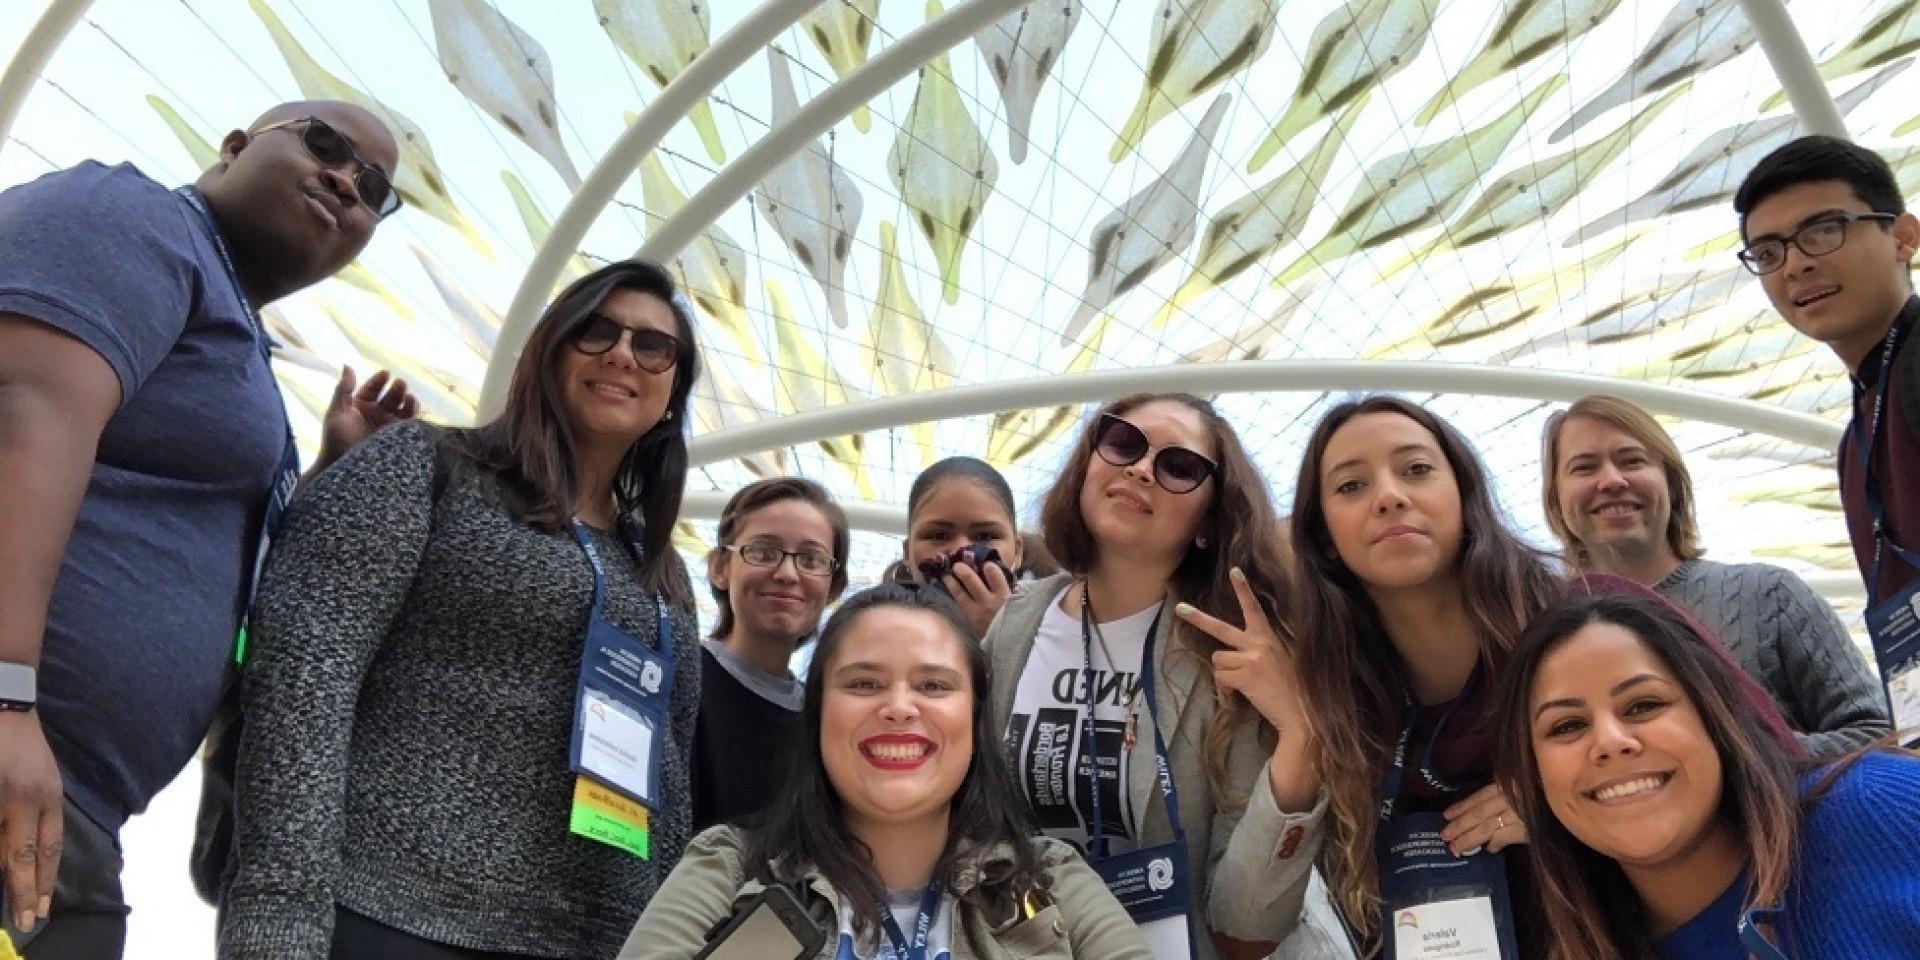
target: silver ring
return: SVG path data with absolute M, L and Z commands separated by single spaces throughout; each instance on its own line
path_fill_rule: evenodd
M 1496 832 L 1505 829 L 1504 819 L 1504 815 L 1496 815 Z

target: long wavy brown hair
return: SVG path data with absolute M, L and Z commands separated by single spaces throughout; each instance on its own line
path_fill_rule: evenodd
M 1537 617 L 1515 648 L 1497 691 L 1496 780 L 1530 834 L 1526 845 L 1557 960 L 1624 960 L 1655 955 L 1644 907 L 1618 863 L 1582 843 L 1555 818 L 1538 777 L 1531 718 L 1534 681 L 1542 661 L 1590 623 L 1614 624 L 1634 634 L 1670 671 L 1697 711 L 1722 763 L 1722 796 L 1718 814 L 1747 847 L 1750 868 L 1746 905 L 1778 903 L 1790 880 L 1801 816 L 1798 779 L 1807 764 L 1795 758 L 1803 755 L 1763 694 L 1684 615 L 1660 599 L 1636 591 L 1574 595 Z
M 700 360 L 690 312 L 670 276 L 656 264 L 639 261 L 617 261 L 574 281 L 553 300 L 536 324 L 517 361 L 501 416 L 479 427 L 449 432 L 455 449 L 501 478 L 503 494 L 517 519 L 544 531 L 563 530 L 576 512 L 577 472 L 573 431 L 555 372 L 563 351 L 572 350 L 572 336 L 616 289 L 630 289 L 658 297 L 671 308 L 679 346 L 668 403 L 662 418 L 633 444 L 615 472 L 613 491 L 623 519 L 637 514 L 643 533 L 643 553 L 637 572 L 639 582 L 687 612 L 695 606 L 685 567 L 670 539 L 678 517 L 688 465 L 687 440 L 689 394 L 700 373 Z
M 1378 943 L 1381 912 L 1374 844 L 1381 806 L 1381 777 L 1391 759 L 1390 735 L 1401 717 L 1404 670 L 1364 584 L 1340 559 L 1325 520 L 1321 475 L 1326 450 L 1334 434 L 1355 417 L 1381 412 L 1404 416 L 1431 433 L 1458 482 L 1463 534 L 1455 568 L 1488 675 L 1495 676 L 1532 614 L 1546 607 L 1559 593 L 1559 582 L 1545 555 L 1513 535 L 1495 503 L 1487 472 L 1467 440 L 1445 421 L 1417 404 L 1391 396 L 1373 396 L 1336 405 L 1316 426 L 1301 463 L 1290 529 L 1295 564 L 1294 627 L 1303 697 L 1317 735 L 1315 755 L 1329 796 L 1334 828 L 1322 858 L 1331 894 L 1365 943 Z
M 1082 577 L 1091 571 L 1099 558 L 1099 547 L 1081 512 L 1080 497 L 1088 472 L 1102 415 L 1121 415 L 1152 402 L 1172 402 L 1197 412 L 1213 441 L 1217 473 L 1189 496 L 1206 495 L 1211 497 L 1196 534 L 1207 546 L 1190 545 L 1172 576 L 1168 591 L 1175 602 L 1185 602 L 1239 626 L 1239 604 L 1228 571 L 1241 568 L 1272 622 L 1281 623 L 1286 614 L 1286 560 L 1283 545 L 1272 536 L 1276 521 L 1268 485 L 1232 428 L 1207 400 L 1187 393 L 1137 393 L 1110 402 L 1086 422 L 1062 472 L 1042 501 L 1041 526 L 1045 545 L 1064 570 Z M 1239 694 L 1230 697 L 1206 732 L 1203 749 L 1208 778 L 1221 805 L 1230 807 L 1246 799 L 1230 797 L 1227 759 L 1232 736 L 1241 724 L 1261 720 L 1250 704 Z M 1212 654 L 1226 648 L 1216 640 L 1182 621 L 1174 621 L 1175 648 L 1197 658 L 1210 679 Z

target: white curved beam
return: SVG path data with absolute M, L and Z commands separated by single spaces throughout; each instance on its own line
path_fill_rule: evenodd
M 4 149 L 4 142 L 32 86 L 39 78 L 54 52 L 91 4 L 91 0 L 52 0 L 28 34 L 0 79 L 0 149 Z
M 863 104 L 877 97 L 923 64 L 1025 5 L 1032 0 L 966 0 L 892 43 L 862 66 L 805 103 L 786 123 L 772 130 L 733 161 L 645 240 L 636 256 L 658 262 L 668 262 L 779 165 Z
M 766 0 L 691 62 L 641 113 L 599 161 L 574 193 L 529 264 L 505 317 L 485 374 L 477 411 L 478 422 L 486 422 L 499 414 L 511 380 L 513 368 L 566 263 L 601 212 L 645 157 L 701 98 L 708 96 L 722 81 L 813 8 L 820 0 Z
M 1841 114 L 1783 0 L 1739 0 L 1743 11 L 1754 28 L 1766 57 L 1799 119 L 1809 132 L 1851 140 Z
M 1181 390 L 1206 394 L 1229 393 L 1393 390 L 1478 395 L 1569 402 L 1590 393 L 1609 393 L 1632 401 L 1652 411 L 1769 435 L 1829 450 L 1837 447 L 1844 427 L 1825 419 L 1747 400 L 1619 378 L 1547 370 L 1457 363 L 1285 359 L 1106 370 L 967 386 L 896 396 L 794 414 L 696 437 L 689 447 L 693 465 L 722 461 L 761 451 L 889 427 L 1028 408 L 1100 401 L 1129 393 Z
M 853 529 L 904 537 L 906 531 L 906 512 L 903 506 L 865 501 L 837 501 L 848 517 L 849 526 Z M 733 491 L 705 491 L 687 490 L 684 495 L 679 516 L 681 520 L 717 521 Z
M 1816 570 L 1801 574 L 1801 579 L 1830 602 L 1861 601 L 1865 599 L 1864 581 L 1857 569 L 1842 570 Z

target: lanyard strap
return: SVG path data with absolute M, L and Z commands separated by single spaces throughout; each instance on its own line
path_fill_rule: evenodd
M 896 960 L 925 960 L 928 954 L 931 931 L 941 905 L 942 894 L 936 885 L 929 884 L 922 896 L 915 922 L 911 941 L 901 930 L 890 910 L 882 910 L 882 930 L 892 945 Z
M 180 196 L 195 210 L 206 227 L 215 250 L 233 287 L 233 291 L 256 336 L 256 343 L 271 368 L 271 349 L 275 345 L 266 330 L 263 321 L 244 291 L 222 232 L 198 190 L 191 186 L 183 186 L 174 191 Z
M 1870 417 L 1865 421 L 1866 435 L 1862 442 L 1857 426 L 1854 432 L 1862 474 L 1865 497 L 1870 513 L 1875 544 L 1874 557 L 1866 584 L 1868 608 L 1876 607 L 1880 571 L 1886 549 L 1890 547 L 1896 555 L 1911 565 L 1920 568 L 1920 555 L 1896 543 L 1886 529 L 1884 505 L 1873 468 L 1874 454 L 1884 414 L 1886 399 L 1891 390 L 1890 378 L 1896 350 L 1912 322 L 1908 315 L 1915 308 L 1915 301 L 1910 300 L 1890 328 L 1882 344 L 1879 375 Z M 1855 394 L 1855 423 L 1859 424 L 1859 395 Z
M 1082 581 L 1081 618 L 1084 666 L 1083 678 L 1087 691 L 1086 709 L 1082 716 L 1082 737 L 1089 760 L 1088 786 L 1092 798 L 1093 816 L 1089 828 L 1088 850 L 1093 859 L 1106 859 L 1108 851 L 1100 800 L 1098 743 L 1094 727 L 1094 690 L 1091 660 L 1092 640 L 1092 617 L 1086 582 Z M 1165 602 L 1149 624 L 1143 651 L 1139 681 L 1146 694 L 1149 725 L 1153 728 L 1158 778 L 1175 838 L 1183 841 L 1177 797 L 1167 760 L 1168 751 L 1155 719 L 1157 715 L 1157 701 L 1154 689 L 1154 645 Z M 1120 787 L 1124 791 L 1127 785 L 1121 782 Z
M 1417 708 L 1409 689 L 1403 684 L 1403 708 L 1405 719 L 1383 782 L 1382 821 L 1391 819 L 1398 798 L 1404 785 L 1406 755 L 1417 716 Z M 1475 689 L 1482 674 L 1483 664 L 1477 663 L 1460 695 L 1440 718 L 1426 744 L 1417 772 L 1431 787 L 1443 793 L 1461 793 L 1467 788 L 1445 781 L 1434 768 L 1434 751 L 1449 723 Z
M 1767 908 L 1754 908 L 1742 914 L 1737 925 L 1738 936 L 1744 948 L 1754 957 L 1764 960 L 1788 960 L 1785 954 L 1765 937 L 1758 928 L 1757 924 L 1766 923 L 1772 926 L 1776 931 L 1780 930 L 1785 915 L 1783 910 Z
M 248 609 L 252 608 L 252 598 L 258 586 L 269 544 L 298 485 L 300 471 L 298 450 L 290 421 L 282 407 L 282 416 L 285 432 L 283 450 L 271 476 L 267 507 L 257 539 L 247 587 Z M 272 349 L 274 344 L 259 315 L 244 291 L 223 234 L 200 193 L 193 186 L 182 186 L 175 191 L 199 216 L 218 255 L 236 298 L 253 332 L 270 384 L 274 382 L 272 367 Z M 247 653 L 247 625 L 244 613 L 234 647 L 234 663 L 244 663 Z
M 593 593 L 589 617 L 593 620 L 603 619 L 606 575 L 599 553 L 585 524 L 576 519 L 570 526 L 576 540 L 587 555 L 593 574 Z M 658 637 L 655 649 L 663 654 L 671 648 L 671 630 L 670 611 L 657 591 L 653 597 L 655 605 Z M 620 527 L 623 537 L 638 558 L 644 556 L 642 541 L 623 518 Z

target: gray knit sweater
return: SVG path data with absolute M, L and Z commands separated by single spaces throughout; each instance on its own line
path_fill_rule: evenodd
M 1814 757 L 1832 757 L 1890 732 L 1883 688 L 1831 607 L 1800 578 L 1784 568 L 1763 564 L 1725 564 L 1699 559 L 1686 561 L 1653 588 L 1695 614 L 1717 635 L 1741 666 L 1768 690 L 1800 742 Z
M 567 832 L 575 775 L 568 770 L 571 719 L 591 592 L 591 567 L 570 533 L 543 533 L 511 518 L 490 475 L 456 468 L 435 502 L 433 428 L 405 422 L 382 431 L 314 482 L 290 510 L 262 582 L 243 694 L 246 724 L 239 771 L 239 871 L 222 914 L 222 960 L 327 960 L 336 904 L 422 938 L 468 948 L 545 957 L 611 958 L 690 838 L 688 763 L 699 690 L 698 627 L 691 612 L 673 616 L 675 673 L 661 787 L 664 808 L 651 818 L 651 859 L 645 860 Z M 616 534 L 600 533 L 596 542 L 608 572 L 607 616 L 648 643 L 657 636 L 654 603 L 636 582 L 632 554 Z

